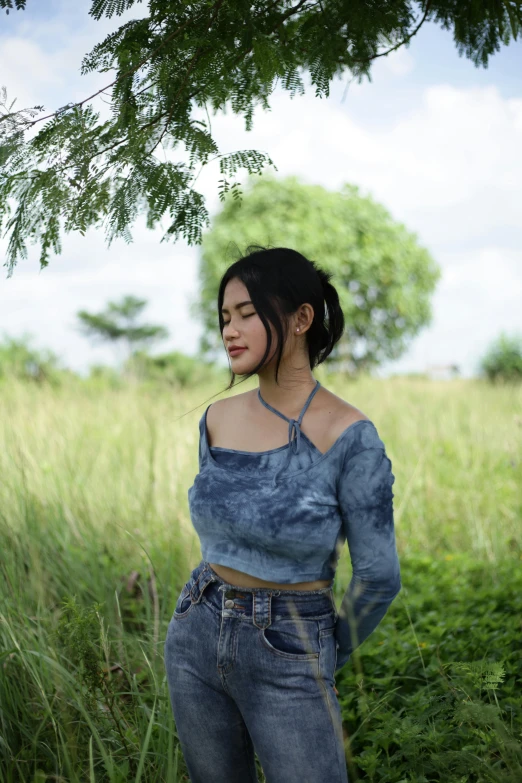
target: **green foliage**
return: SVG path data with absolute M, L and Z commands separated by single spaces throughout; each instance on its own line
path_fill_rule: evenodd
M 77 668 L 80 682 L 89 695 L 89 703 L 92 709 L 96 703 L 94 697 L 98 688 L 102 687 L 103 679 L 99 650 L 96 649 L 96 637 L 99 633 L 98 623 L 97 619 L 101 608 L 101 604 L 95 604 L 86 610 L 79 606 L 75 597 L 68 596 L 63 602 L 62 613 L 57 627 L 56 640 L 69 666 Z
M 203 237 L 199 276 L 199 300 L 191 303 L 193 315 L 201 318 L 204 327 L 199 349 L 204 354 L 224 351 L 216 311 L 217 292 L 220 279 L 225 270 L 250 242 L 293 247 L 334 275 L 332 282 L 337 288 L 346 323 L 344 336 L 326 362 L 352 373 L 370 371 L 386 359 L 398 359 L 412 339 L 432 320 L 430 300 L 441 271 L 426 249 L 418 244 L 417 237 L 395 221 L 384 207 L 359 192 L 358 188 L 346 183 L 339 192 L 331 192 L 321 186 L 302 184 L 296 176 L 279 181 L 269 176 L 250 178 L 242 203 L 228 197 L 221 212 L 213 217 L 212 230 Z M 230 236 L 235 238 L 239 247 L 231 245 Z
M 25 334 L 20 338 L 10 338 L 4 333 L 3 341 L 0 345 L 0 382 L 8 382 L 14 378 L 39 384 L 47 382 L 53 385 L 59 384 L 67 372 L 60 367 L 60 361 L 58 356 L 50 350 L 36 349 L 30 345 L 33 339 L 31 335 Z
M 230 191 L 239 199 L 239 180 L 232 182 L 226 177 L 244 168 L 251 175 L 274 163 L 268 155 L 252 149 L 221 154 L 211 135 L 209 108 L 215 113 L 228 107 L 245 118 L 245 130 L 251 129 L 256 105 L 270 111 L 268 100 L 278 82 L 293 95 L 304 90 L 301 74 L 309 71 L 316 97 L 328 96 L 331 80 L 349 71 L 358 81 L 369 77 L 373 60 L 406 45 L 427 20 L 451 30 L 458 50 L 478 65 L 486 66 L 491 55 L 517 37 L 522 19 L 522 5 L 516 0 L 430 0 L 421 3 L 410 0 L 363 2 L 264 0 L 172 2 L 168 0 L 148 0 L 148 16 L 128 21 L 98 44 L 83 58 L 82 71 L 116 72 L 96 94 L 42 115 L 43 107 L 14 110 L 5 93 L 0 101 L 0 227 L 9 238 L 6 266 L 10 277 L 19 258 L 26 258 L 28 241 L 40 245 L 40 266 L 48 265 L 50 252 L 60 253 L 62 233 L 104 226 L 109 243 L 115 236 L 131 241 L 131 228 L 139 212 L 145 211 L 150 228 L 163 218 L 168 221 L 163 239 L 185 238 L 189 245 L 200 243 L 203 225 L 210 223 L 202 194 L 194 189 L 196 168 L 216 159 L 220 159 L 220 198 Z M 122 14 L 139 0 L 93 0 L 90 13 L 94 19 Z M 90 101 L 110 92 L 110 119 L 102 120 Z M 189 154 L 189 164 L 174 163 L 164 154 L 183 143 Z M 206 108 L 208 123 L 190 118 L 193 105 Z M 12 0 L 0 0 L 0 8 L 12 8 Z M 24 8 L 25 0 L 15 0 L 16 8 Z
M 0 780 L 10 783 L 61 779 L 75 783 L 129 783 L 142 771 L 140 782 L 188 780 L 169 701 L 162 652 L 176 597 L 201 555 L 187 512 L 187 489 L 197 471 L 198 415 L 177 417 L 223 386 L 153 391 L 127 385 L 115 391 L 82 385 L 53 389 L 13 380 L 0 393 L 0 618 Z M 336 676 L 351 783 L 373 779 L 382 783 L 520 783 L 522 724 L 522 534 L 520 389 L 461 379 L 442 384 L 427 381 L 360 379 L 348 385 L 342 377 L 333 377 L 327 387 L 367 412 L 374 410 L 394 463 L 397 535 L 404 588 L 380 626 Z M 346 546 L 340 560 L 334 587 L 337 607 L 351 576 Z
M 109 302 L 103 312 L 94 314 L 81 310 L 76 314 L 80 322 L 79 329 L 83 334 L 114 343 L 124 341 L 127 345 L 130 356 L 134 345 L 152 342 L 166 338 L 169 333 L 165 326 L 145 324 L 140 325 L 136 324 L 136 319 L 146 305 L 146 300 L 135 297 L 127 294 L 120 302 Z
M 0 695 L 3 711 L 3 751 L 0 772 L 11 783 L 27 777 L 6 777 L 2 762 L 22 771 L 30 760 L 48 773 L 76 781 L 86 779 L 77 773 L 92 763 L 98 781 L 129 781 L 140 763 L 144 780 L 184 779 L 168 773 L 168 759 L 179 758 L 180 774 L 185 771 L 170 707 L 162 656 L 156 653 L 162 648 L 174 601 L 189 567 L 176 560 L 163 542 L 151 542 L 151 554 L 160 578 L 162 618 L 152 614 L 146 600 L 126 600 L 118 582 L 118 564 L 141 569 L 140 555 L 117 550 L 122 543 L 113 539 L 101 554 L 94 540 L 57 549 L 60 575 L 51 558 L 41 564 L 42 594 L 21 587 L 28 545 L 18 536 L 10 542 L 9 590 L 0 591 L 0 610 L 5 620 L 0 628 Z M 383 783 L 518 783 L 522 777 L 522 668 L 519 646 L 522 610 L 522 575 L 518 558 L 496 563 L 494 567 L 463 556 L 445 560 L 422 556 L 402 559 L 404 590 L 382 623 L 337 676 L 350 781 L 376 781 Z M 35 523 L 34 557 L 48 547 L 49 531 Z M 70 594 L 70 583 L 83 590 L 80 596 Z M 0 527 L 0 538 L 5 546 L 5 531 Z M 339 596 L 345 586 L 336 581 Z M 62 594 L 57 608 L 56 591 Z M 122 774 L 127 763 L 129 776 Z
M 178 389 L 186 388 L 215 379 L 221 374 L 222 370 L 198 357 L 189 356 L 177 351 L 152 356 L 143 351 L 136 351 L 127 361 L 124 368 L 127 374 L 132 375 L 141 380 L 168 384 Z
M 26 4 L 26 0 L 0 0 L 0 9 L 6 9 L 6 14 L 9 14 L 9 9 L 13 9 L 14 6 L 17 10 L 21 10 L 25 9 Z
M 520 383 L 522 380 L 522 336 L 518 335 L 510 337 L 502 331 L 500 336 L 490 347 L 480 363 L 480 369 L 490 381 L 509 382 L 516 382 Z
M 424 781 L 446 783 L 518 783 L 522 778 L 522 664 L 520 656 L 520 641 L 522 609 L 522 571 L 519 559 L 507 560 L 490 569 L 464 555 L 445 558 L 413 557 L 402 560 L 403 591 L 388 613 L 386 619 L 337 677 L 347 741 L 350 779 L 397 783 Z
M 116 753 L 114 759 L 123 762 L 128 771 L 135 775 L 137 764 L 135 757 L 139 750 L 139 738 L 130 727 L 130 722 L 133 718 L 134 706 L 129 698 L 122 698 L 119 681 L 108 670 L 106 656 L 110 648 L 109 641 L 100 612 L 103 606 L 97 602 L 87 608 L 80 605 L 76 596 L 67 595 L 63 600 L 62 612 L 54 634 L 55 642 L 67 669 L 77 678 L 81 697 L 86 709 L 91 715 L 91 720 L 105 731 L 117 735 L 121 748 L 120 759 Z
M 121 389 L 127 384 L 128 378 L 124 378 L 118 370 L 110 366 L 99 364 L 93 364 L 89 366 L 89 373 L 88 380 L 86 385 L 96 388 L 100 392 L 104 389 Z
M 468 57 L 477 66 L 487 67 L 489 58 L 492 53 L 500 50 L 501 45 L 508 45 L 511 39 L 517 40 L 522 20 L 522 10 L 520 0 L 489 0 L 479 3 L 470 1 L 464 2 L 457 0 L 443 0 L 440 2 L 430 3 L 433 13 L 431 18 L 445 29 L 452 30 L 459 54 Z

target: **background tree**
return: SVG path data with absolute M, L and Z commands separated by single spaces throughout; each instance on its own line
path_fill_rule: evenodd
M 163 384 L 173 387 L 177 390 L 194 387 L 204 383 L 223 382 L 227 374 L 224 370 L 210 361 L 206 361 L 200 356 L 190 356 L 178 351 L 160 354 L 152 356 L 143 351 L 136 351 L 126 363 L 125 368 L 128 374 L 145 381 Z
M 522 334 L 509 336 L 503 331 L 498 338 L 493 342 L 480 362 L 480 371 L 490 381 L 495 382 L 522 383 Z
M 328 191 L 323 186 L 302 184 L 296 176 L 280 180 L 266 175 L 262 178 L 250 177 L 242 203 L 228 196 L 221 212 L 214 217 L 212 230 L 203 237 L 198 289 L 200 298 L 192 301 L 190 308 L 194 316 L 200 317 L 204 327 L 200 345 L 201 354 L 215 353 L 222 355 L 224 348 L 218 325 L 216 306 L 219 281 L 226 268 L 244 253 L 249 243 L 276 246 L 291 246 L 333 273 L 346 321 L 345 335 L 327 361 L 331 369 L 340 369 L 353 373 L 376 368 L 384 359 L 397 359 L 406 349 L 409 341 L 432 321 L 430 299 L 441 273 L 428 251 L 419 245 L 415 236 L 401 224 L 394 221 L 386 209 L 368 197 L 361 196 L 357 187 L 346 183 L 339 192 Z
M 126 360 L 130 358 L 136 346 L 147 344 L 166 338 L 169 334 L 168 330 L 163 326 L 146 324 L 138 325 L 136 320 L 147 303 L 146 301 L 127 294 L 120 303 L 109 302 L 104 311 L 100 313 L 92 314 L 84 310 L 78 311 L 77 316 L 80 322 L 79 331 L 85 335 L 116 344 L 123 342 L 126 346 L 127 352 Z
M 60 359 L 54 352 L 48 349 L 39 349 L 30 345 L 34 337 L 27 333 L 18 338 L 11 338 L 4 333 L 3 339 L 0 343 L 0 382 L 8 382 L 14 377 L 21 380 L 35 382 L 39 384 L 47 382 L 53 385 L 59 385 L 66 376 L 70 377 L 69 371 L 63 367 Z
M 211 135 L 209 109 L 215 113 L 227 106 L 245 118 L 245 129 L 251 131 L 256 104 L 270 110 L 268 99 L 278 83 L 292 95 L 305 93 L 301 74 L 308 70 L 317 97 L 328 96 L 330 80 L 347 72 L 359 80 L 369 76 L 372 61 L 407 44 L 427 20 L 451 31 L 459 52 L 485 68 L 490 55 L 517 37 L 522 20 L 522 4 L 517 0 L 422 0 L 384 0 L 340 2 L 336 0 L 214 0 L 175 3 L 170 0 L 148 0 L 148 16 L 128 21 L 98 44 L 83 59 L 82 73 L 112 71 L 105 87 L 79 101 L 44 114 L 41 107 L 16 111 L 5 93 L 0 104 L 0 229 L 9 237 L 6 266 L 10 277 L 18 257 L 26 257 L 28 241 L 40 245 L 40 266 L 47 266 L 50 251 L 60 253 L 62 233 L 105 225 L 109 243 L 115 236 L 130 240 L 130 229 L 140 211 L 146 211 L 148 227 L 156 226 L 162 217 L 168 220 L 164 239 L 185 238 L 189 245 L 200 243 L 203 224 L 210 225 L 202 194 L 195 190 L 196 170 L 218 157 L 220 168 L 220 198 L 230 190 L 239 197 L 238 169 L 258 174 L 266 164 L 274 165 L 268 154 L 248 149 L 221 154 Z M 93 0 L 90 13 L 95 20 L 116 15 L 132 8 L 138 0 Z M 189 154 L 189 164 L 173 162 L 167 152 L 182 142 Z M 95 109 L 100 95 L 109 97 L 109 110 L 103 119 Z M 193 106 L 205 108 L 208 122 L 191 118 Z

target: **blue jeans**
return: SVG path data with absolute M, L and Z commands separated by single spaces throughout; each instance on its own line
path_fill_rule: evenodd
M 331 587 L 313 591 L 236 587 L 223 581 L 205 560 L 194 569 L 179 596 L 168 629 L 164 650 L 164 657 L 170 698 L 177 734 L 192 783 L 257 783 L 254 748 L 268 783 L 348 783 L 340 707 L 334 691 L 337 647 L 334 631 L 338 617 Z

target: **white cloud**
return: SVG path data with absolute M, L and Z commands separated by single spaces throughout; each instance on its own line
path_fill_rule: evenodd
M 477 252 L 442 253 L 441 258 L 444 270 L 444 274 L 434 300 L 434 321 L 430 330 L 420 339 L 436 357 L 436 361 L 446 364 L 452 362 L 462 365 L 466 372 L 470 372 L 502 330 L 512 333 L 518 331 L 522 338 L 522 318 L 521 313 L 522 291 L 522 251 L 495 247 L 485 247 Z
M 347 181 L 356 182 L 386 205 L 395 217 L 419 232 L 423 240 L 433 247 L 446 242 L 481 239 L 498 225 L 519 230 L 522 195 L 522 157 L 518 152 L 522 143 L 522 99 L 504 100 L 495 87 L 459 89 L 446 84 L 425 89 L 420 105 L 411 111 L 400 115 L 390 130 L 368 129 L 351 114 L 349 105 L 340 104 L 336 90 L 329 100 L 319 102 L 311 95 L 291 99 L 280 90 L 271 100 L 272 113 L 257 112 L 253 131 L 246 135 L 240 119 L 229 114 L 211 119 L 214 134 L 222 151 L 250 147 L 268 150 L 281 175 L 299 171 L 308 182 L 318 182 L 332 189 Z
M 39 270 L 36 252 L 30 252 L 30 258 L 19 263 L 10 279 L 0 281 L 0 331 L 12 335 L 30 332 L 35 335 L 34 345 L 53 347 L 72 368 L 79 370 L 94 361 L 112 362 L 115 354 L 110 347 L 92 348 L 89 340 L 72 329 L 77 323 L 76 313 L 82 308 L 92 312 L 103 310 L 109 300 L 116 301 L 129 294 L 144 298 L 149 303 L 142 313 L 145 321 L 166 326 L 171 334 L 167 340 L 157 344 L 153 351 L 183 350 L 187 353 L 195 353 L 201 329 L 190 321 L 188 308 L 189 298 L 197 286 L 196 275 L 197 269 L 193 249 L 183 244 L 160 244 L 161 233 L 148 231 L 141 218 L 133 233 L 135 241 L 128 245 L 120 240 L 106 248 L 102 233 L 88 232 L 85 238 L 73 235 L 65 238 L 63 255 L 52 259 L 47 269 Z
M 253 130 L 246 134 L 243 120 L 229 112 L 212 118 L 212 133 L 222 153 L 249 148 L 267 151 L 279 169 L 278 176 L 297 174 L 305 181 L 335 189 L 347 181 L 356 183 L 388 207 L 394 217 L 416 232 L 443 268 L 443 276 L 433 301 L 434 323 L 416 339 L 406 357 L 388 368 L 424 368 L 427 363 L 457 362 L 469 373 L 474 369 L 476 358 L 499 331 L 521 329 L 522 261 L 521 248 L 522 159 L 519 153 L 522 140 L 522 98 L 505 100 L 495 87 L 457 88 L 448 84 L 426 87 L 418 104 L 396 109 L 393 88 L 416 64 L 407 50 L 401 50 L 379 62 L 380 83 L 357 85 L 358 107 L 365 95 L 369 106 L 379 105 L 387 127 L 371 126 L 353 110 L 351 99 L 341 102 L 346 79 L 332 83 L 330 99 L 317 100 L 309 84 L 305 96 L 292 99 L 280 89 L 270 99 L 271 113 L 256 109 Z M 117 242 L 107 250 L 101 234 L 65 237 L 63 255 L 51 259 L 49 268 L 38 272 L 37 251 L 32 249 L 29 261 L 21 262 L 10 280 L 0 280 L 0 329 L 14 335 L 31 329 L 42 346 L 52 347 L 77 369 L 103 357 L 111 362 L 113 354 L 109 349 L 90 350 L 88 341 L 70 330 L 78 309 L 102 310 L 107 301 L 131 293 L 149 299 L 144 318 L 168 326 L 172 339 L 158 349 L 195 351 L 201 328 L 188 317 L 188 300 L 196 291 L 199 248 L 188 248 L 185 242 L 159 245 L 162 231 L 147 232 L 141 219 L 132 245 Z M 53 101 L 55 106 L 86 94 L 87 81 L 77 76 L 81 55 L 93 44 L 82 27 L 74 38 L 70 29 L 64 48 L 41 34 L 41 28 L 16 39 L 0 38 L 0 83 L 13 84 L 30 102 Z M 217 192 L 219 170 L 217 160 L 202 170 L 197 183 L 211 215 L 221 207 Z M 206 112 L 199 110 L 193 116 L 206 120 Z
M 101 74 L 93 72 L 81 76 L 80 71 L 83 57 L 99 41 L 131 18 L 137 18 L 145 14 L 145 8 L 141 5 L 111 20 L 105 18 L 96 23 L 88 14 L 90 3 L 86 0 L 76 0 L 73 6 L 65 0 L 61 14 L 36 22 L 25 12 L 11 17 L 10 27 L 5 26 L 0 35 L 0 86 L 6 86 L 9 99 L 17 98 L 15 108 L 19 109 L 34 105 L 44 105 L 48 114 L 67 103 L 81 100 L 112 81 L 111 72 Z M 109 113 L 99 97 L 93 106 L 104 115 Z
M 47 91 L 52 90 L 59 86 L 63 78 L 60 72 L 59 64 L 53 55 L 44 52 L 37 44 L 30 40 L 18 37 L 14 37 L 0 42 L 1 84 L 7 87 L 8 98 L 12 99 L 17 98 L 16 108 L 21 108 L 27 105 L 42 102 L 38 97 L 41 89 Z M 28 79 L 28 72 L 30 72 L 30 79 Z
M 373 73 L 375 75 L 376 70 L 380 65 L 385 71 L 389 71 L 393 76 L 404 76 L 408 74 L 414 69 L 415 63 L 414 59 L 406 48 L 400 48 L 378 61 L 375 66 Z

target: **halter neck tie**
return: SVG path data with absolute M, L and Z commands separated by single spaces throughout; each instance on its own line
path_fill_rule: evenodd
M 297 420 L 293 418 L 289 418 L 263 400 L 258 388 L 258 397 L 262 404 L 277 415 L 289 422 L 288 433 L 289 448 L 286 461 L 274 475 L 273 480 L 273 486 L 276 486 L 278 477 L 288 466 L 292 457 L 292 453 L 296 454 L 299 452 L 301 439 L 301 429 L 300 425 L 304 415 L 308 407 L 321 384 L 318 379 L 314 388 L 310 394 L 303 407 Z M 295 437 L 292 436 L 295 431 Z

